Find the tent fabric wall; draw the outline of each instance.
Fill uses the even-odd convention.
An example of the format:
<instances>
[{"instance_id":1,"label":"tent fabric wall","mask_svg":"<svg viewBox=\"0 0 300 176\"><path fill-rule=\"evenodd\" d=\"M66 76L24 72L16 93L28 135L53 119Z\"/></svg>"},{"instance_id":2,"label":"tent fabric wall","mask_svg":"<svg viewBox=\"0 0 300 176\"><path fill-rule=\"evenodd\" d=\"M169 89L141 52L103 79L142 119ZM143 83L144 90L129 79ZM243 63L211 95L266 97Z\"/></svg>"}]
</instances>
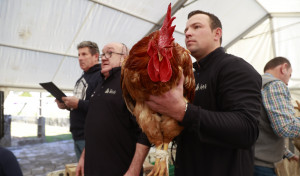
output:
<instances>
[{"instance_id":1,"label":"tent fabric wall","mask_svg":"<svg viewBox=\"0 0 300 176\"><path fill-rule=\"evenodd\" d=\"M78 63L77 58L71 57L63 57L60 55L50 54L39 52L19 49L0 46L0 58L6 58L1 61L1 67L6 69L0 69L0 82L5 83L6 87L15 87L30 88L39 86L38 83L45 82L53 80L63 89L67 89L69 85L74 85L76 80L82 72L80 69L77 69L79 67ZM63 69L55 75L55 73L60 64ZM69 68L70 64L76 66L76 69L70 67Z\"/></svg>"},{"instance_id":2,"label":"tent fabric wall","mask_svg":"<svg viewBox=\"0 0 300 176\"><path fill-rule=\"evenodd\" d=\"M228 53L236 55L242 58L252 65L253 65L256 70L261 74L263 73L263 69L265 64L267 63L269 59L274 57L274 53L272 41L272 36L270 26L270 20L267 20L264 22L240 40L235 44L227 49Z\"/></svg>"},{"instance_id":3,"label":"tent fabric wall","mask_svg":"<svg viewBox=\"0 0 300 176\"><path fill-rule=\"evenodd\" d=\"M288 86L291 91L292 97L295 100L300 100L300 49L299 51L300 36L298 31L300 31L300 16L279 16L273 17L271 14L270 18L265 21L260 25L240 40L235 44L227 49L227 52L241 57L254 66L255 69L261 74L263 74L263 69L265 65L268 61L276 56L282 56L287 58L291 63L293 70L292 76Z\"/></svg>"},{"instance_id":4,"label":"tent fabric wall","mask_svg":"<svg viewBox=\"0 0 300 176\"><path fill-rule=\"evenodd\" d=\"M254 0L242 0L244 1L236 0L198 0L192 4L180 10L174 15L177 19L174 21L177 26L175 29L183 32L185 28L188 13L194 10L201 10L209 12L215 14L221 20L223 28L223 40L222 45L225 46L230 42L236 38L243 32L245 31L262 18L268 13ZM184 42L179 44L185 46Z\"/></svg>"},{"instance_id":5,"label":"tent fabric wall","mask_svg":"<svg viewBox=\"0 0 300 176\"><path fill-rule=\"evenodd\" d=\"M168 4L171 2L173 6L186 1L178 0L130 0L126 1L114 0L5 0L0 0L0 26L2 26L0 36L0 89L9 88L19 88L38 89L42 90L38 83L52 81L57 84L60 88L68 90L72 89L76 80L82 72L79 67L77 62L77 44L85 40L90 40L96 42L101 49L105 44L112 42L122 42L131 47L142 38L149 33L152 28L157 25L164 16L166 12ZM184 30L188 12L199 9L211 12L219 16L223 23L224 34L223 41L224 46L241 34L250 27L258 20L264 17L267 13L255 0L243 0L243 4L238 0L203 0L199 1L189 0L175 13L176 19L173 21L176 26L174 35L175 41L184 47Z\"/></svg>"},{"instance_id":6,"label":"tent fabric wall","mask_svg":"<svg viewBox=\"0 0 300 176\"><path fill-rule=\"evenodd\" d=\"M223 23L223 41L222 46L226 46L227 52L234 54L241 57L254 66L257 71L262 74L262 70L266 62L276 56L284 56L290 59L293 69L293 74L289 86L293 97L300 100L300 34L300 1L294 0L243 0L183 0L131 0L125 1L113 0L0 0L0 26L2 26L0 36L0 90L8 91L12 89L35 89L42 90L38 83L52 81L64 90L72 90L76 80L82 73L77 60L77 44L85 40L90 40L98 43L100 49L107 43L116 41L125 43L130 47L150 32L152 28L159 25L160 20L164 17L169 3L171 2L173 7L180 4L179 10L174 13L176 26L174 35L175 41L184 46L184 31L188 13L193 10L202 10L210 12L218 16Z\"/></svg>"},{"instance_id":7,"label":"tent fabric wall","mask_svg":"<svg viewBox=\"0 0 300 176\"><path fill-rule=\"evenodd\" d=\"M299 46L300 42L300 15L297 17L284 17L274 18L273 20L275 31L274 30L275 36L275 41L276 51L277 51L276 55L281 56L287 57L291 62L293 69L292 77L290 85L291 88L296 88L296 87L300 88L300 68L299 70L300 64L300 50Z\"/></svg>"}]
</instances>

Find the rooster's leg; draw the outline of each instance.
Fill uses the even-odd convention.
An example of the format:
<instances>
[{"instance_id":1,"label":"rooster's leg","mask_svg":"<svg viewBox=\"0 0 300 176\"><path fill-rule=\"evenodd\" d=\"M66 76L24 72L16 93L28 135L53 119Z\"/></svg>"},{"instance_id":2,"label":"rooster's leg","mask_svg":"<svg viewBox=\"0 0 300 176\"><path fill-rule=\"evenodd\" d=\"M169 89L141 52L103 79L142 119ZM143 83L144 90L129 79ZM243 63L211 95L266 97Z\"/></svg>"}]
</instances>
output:
<instances>
[{"instance_id":1,"label":"rooster's leg","mask_svg":"<svg viewBox=\"0 0 300 176\"><path fill-rule=\"evenodd\" d=\"M156 147L156 151L155 155L156 159L155 165L153 169L148 175L149 176L168 176L168 151L167 153L168 147L168 143L164 143Z\"/></svg>"},{"instance_id":2,"label":"rooster's leg","mask_svg":"<svg viewBox=\"0 0 300 176\"><path fill-rule=\"evenodd\" d=\"M164 171L166 167L166 163L164 166L163 172L161 167L162 159L165 163L165 156L169 154L164 150L165 148L163 140L163 134L161 130L161 125L162 117L158 114L152 111L148 106L143 103L139 102L137 102L135 107L133 113L136 117L139 124L142 129L146 134L148 138L151 143L155 144L156 149L155 156L156 159L154 168L152 170L148 175L149 176L153 176L161 175L165 173ZM168 146L167 144L166 149Z\"/></svg>"},{"instance_id":3,"label":"rooster's leg","mask_svg":"<svg viewBox=\"0 0 300 176\"><path fill-rule=\"evenodd\" d=\"M147 176L157 176L159 173L160 169L161 165L160 167L160 161L161 159L155 154L156 159L154 167L152 170ZM156 145L156 150L161 150L163 146L163 144L159 144L161 145Z\"/></svg>"},{"instance_id":4,"label":"rooster's leg","mask_svg":"<svg viewBox=\"0 0 300 176\"><path fill-rule=\"evenodd\" d=\"M169 158L168 153L168 143L164 143L163 146L164 155L161 160L160 163L160 169L159 176L169 176L168 169L168 156Z\"/></svg>"}]
</instances>

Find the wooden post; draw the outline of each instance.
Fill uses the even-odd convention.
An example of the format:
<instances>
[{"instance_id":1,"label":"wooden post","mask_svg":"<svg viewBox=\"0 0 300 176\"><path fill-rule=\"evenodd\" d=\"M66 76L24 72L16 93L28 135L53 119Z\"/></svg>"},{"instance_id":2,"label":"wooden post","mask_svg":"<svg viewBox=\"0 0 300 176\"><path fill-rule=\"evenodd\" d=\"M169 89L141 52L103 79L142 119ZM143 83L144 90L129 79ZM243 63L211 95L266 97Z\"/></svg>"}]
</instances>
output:
<instances>
[{"instance_id":1,"label":"wooden post","mask_svg":"<svg viewBox=\"0 0 300 176\"><path fill-rule=\"evenodd\" d=\"M45 117L39 117L38 122L38 133L37 137L42 139L43 143L45 140Z\"/></svg>"},{"instance_id":2,"label":"wooden post","mask_svg":"<svg viewBox=\"0 0 300 176\"><path fill-rule=\"evenodd\" d=\"M0 146L9 147L11 146L11 115L4 115L4 135L0 140Z\"/></svg>"}]
</instances>

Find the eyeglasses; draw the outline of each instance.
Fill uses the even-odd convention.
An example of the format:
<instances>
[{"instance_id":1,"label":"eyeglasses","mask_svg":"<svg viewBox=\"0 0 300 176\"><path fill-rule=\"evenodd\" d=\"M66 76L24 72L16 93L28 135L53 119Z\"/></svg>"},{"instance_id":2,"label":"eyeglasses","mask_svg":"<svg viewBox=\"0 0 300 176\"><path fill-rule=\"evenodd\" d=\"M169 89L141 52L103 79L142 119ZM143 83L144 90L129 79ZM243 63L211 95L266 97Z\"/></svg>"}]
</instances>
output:
<instances>
[{"instance_id":1,"label":"eyeglasses","mask_svg":"<svg viewBox=\"0 0 300 176\"><path fill-rule=\"evenodd\" d=\"M111 52L107 52L100 55L101 59L102 58L105 56L105 58L109 59L110 57L111 59L112 54L125 55L123 53Z\"/></svg>"}]
</instances>

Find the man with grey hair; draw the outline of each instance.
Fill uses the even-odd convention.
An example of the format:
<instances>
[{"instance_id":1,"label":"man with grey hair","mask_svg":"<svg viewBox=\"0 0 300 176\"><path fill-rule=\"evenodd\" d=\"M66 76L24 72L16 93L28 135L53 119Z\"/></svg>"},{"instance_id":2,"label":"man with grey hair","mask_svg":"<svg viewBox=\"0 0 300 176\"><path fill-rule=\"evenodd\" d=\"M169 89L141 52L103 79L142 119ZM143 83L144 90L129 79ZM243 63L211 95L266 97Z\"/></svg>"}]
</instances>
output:
<instances>
[{"instance_id":1,"label":"man with grey hair","mask_svg":"<svg viewBox=\"0 0 300 176\"><path fill-rule=\"evenodd\" d=\"M78 53L78 59L80 67L83 71L82 75L77 81L73 92L74 96L62 97L63 103L56 100L57 105L61 109L66 109L70 110L70 129L74 142L74 146L76 155L78 161L85 146L84 133L85 120L89 104L89 100L94 90L97 86L101 79L100 73L101 69L99 62L99 49L97 44L93 42L89 41L84 41L77 45Z\"/></svg>"},{"instance_id":2,"label":"man with grey hair","mask_svg":"<svg viewBox=\"0 0 300 176\"><path fill-rule=\"evenodd\" d=\"M120 80L121 78L121 64L128 54L128 49L123 43L107 43L102 50L103 54L101 54L101 73L102 80L95 90L91 98L88 112L86 118L86 124L85 133L86 145L80 159L76 170L76 174L81 176L86 175L90 176L99 175L123 175L127 176L136 175L143 175L142 166L149 149L150 144L145 134L141 130L132 114L129 111L122 96L122 92Z\"/></svg>"}]
</instances>

